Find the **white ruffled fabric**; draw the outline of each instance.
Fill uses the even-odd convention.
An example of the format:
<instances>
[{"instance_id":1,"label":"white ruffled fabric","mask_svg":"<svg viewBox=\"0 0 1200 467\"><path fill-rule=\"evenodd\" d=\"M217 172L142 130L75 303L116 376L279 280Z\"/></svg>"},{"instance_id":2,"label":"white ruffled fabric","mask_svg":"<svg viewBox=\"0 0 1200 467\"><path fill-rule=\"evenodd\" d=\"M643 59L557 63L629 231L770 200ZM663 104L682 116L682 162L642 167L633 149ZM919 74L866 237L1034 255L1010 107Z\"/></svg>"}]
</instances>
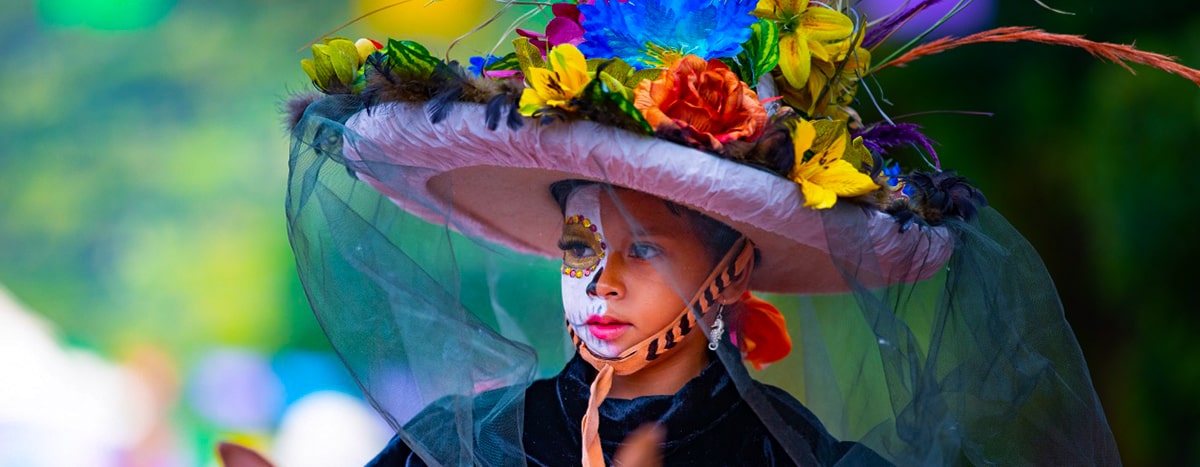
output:
<instances>
[{"instance_id":1,"label":"white ruffled fabric","mask_svg":"<svg viewBox=\"0 0 1200 467\"><path fill-rule=\"evenodd\" d=\"M666 141L586 121L490 130L485 126L484 105L458 104L443 121L432 124L419 104L387 103L353 115L345 125L360 137L345 141L346 158L366 165L359 176L408 211L434 222L445 222L468 236L488 239L514 250L549 257L561 255L555 246L561 213L548 191L549 184L566 179L593 180L644 192L693 208L722 221L750 237L763 254L751 283L754 290L788 293L828 293L848 290L842 274L852 274L859 284L874 287L924 280L937 273L953 251L953 241L943 228L912 228L902 232L889 214L843 202L828 210L805 209L798 185L775 174ZM843 226L867 232L846 231L848 235L870 239L869 253L854 257L831 256L827 232L843 231ZM384 154L387 160L363 160L361 154Z\"/></svg>"}]
</instances>

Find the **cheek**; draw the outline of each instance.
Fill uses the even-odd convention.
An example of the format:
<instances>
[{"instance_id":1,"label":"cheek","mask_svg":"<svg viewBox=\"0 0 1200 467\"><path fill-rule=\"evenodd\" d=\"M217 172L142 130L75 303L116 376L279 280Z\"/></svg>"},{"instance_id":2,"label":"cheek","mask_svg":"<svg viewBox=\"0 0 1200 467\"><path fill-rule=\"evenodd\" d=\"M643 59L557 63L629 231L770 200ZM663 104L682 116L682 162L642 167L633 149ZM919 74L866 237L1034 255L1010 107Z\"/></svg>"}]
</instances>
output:
<instances>
[{"instance_id":1,"label":"cheek","mask_svg":"<svg viewBox=\"0 0 1200 467\"><path fill-rule=\"evenodd\" d=\"M597 297L590 296L587 292L588 287L602 268L606 265L606 260L601 260L595 271L585 277L572 277L566 274L562 274L561 287L564 309L567 319L573 323L581 323L593 314L603 314L606 309L606 303Z\"/></svg>"}]
</instances>

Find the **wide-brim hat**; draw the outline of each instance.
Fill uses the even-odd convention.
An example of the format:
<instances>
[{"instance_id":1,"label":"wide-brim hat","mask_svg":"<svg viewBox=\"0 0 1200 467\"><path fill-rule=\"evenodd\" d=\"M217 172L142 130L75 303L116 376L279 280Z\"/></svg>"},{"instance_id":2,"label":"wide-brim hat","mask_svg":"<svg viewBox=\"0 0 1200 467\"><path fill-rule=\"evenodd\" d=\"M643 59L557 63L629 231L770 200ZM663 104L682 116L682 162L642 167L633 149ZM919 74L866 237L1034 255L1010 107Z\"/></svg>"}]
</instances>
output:
<instances>
[{"instance_id":1,"label":"wide-brim hat","mask_svg":"<svg viewBox=\"0 0 1200 467\"><path fill-rule=\"evenodd\" d=\"M357 175L406 210L431 222L443 223L470 237L486 239L519 252L549 257L562 256L556 242L561 234L561 209L548 188L557 181L575 179L595 181L643 192L693 209L727 224L750 238L762 254L751 277L751 289L768 292L818 293L846 291L849 287L846 277L861 285L876 287L927 279L936 273L952 254L954 241L944 228L924 226L903 229L892 216L875 208L844 202L823 211L805 207L799 185L776 174L667 141L588 121L527 124L519 128L486 128L484 105L460 103L442 120L433 124L422 104L395 102L380 104L351 116L345 124L357 137L345 139L345 153Z\"/></svg>"}]
</instances>

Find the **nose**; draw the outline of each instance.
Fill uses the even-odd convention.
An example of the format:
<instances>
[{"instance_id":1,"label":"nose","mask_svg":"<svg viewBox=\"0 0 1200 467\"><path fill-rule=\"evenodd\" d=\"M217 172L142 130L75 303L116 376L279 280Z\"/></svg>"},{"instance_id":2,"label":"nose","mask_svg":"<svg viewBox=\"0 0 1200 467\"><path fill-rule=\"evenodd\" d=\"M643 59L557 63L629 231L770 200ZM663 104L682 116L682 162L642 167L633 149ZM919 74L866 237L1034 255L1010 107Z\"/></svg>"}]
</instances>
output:
<instances>
[{"instance_id":1,"label":"nose","mask_svg":"<svg viewBox=\"0 0 1200 467\"><path fill-rule=\"evenodd\" d=\"M594 278L587 288L587 292L589 296L601 298L606 300L613 299L618 299L624 296L625 290L621 271L623 271L617 254L609 257L608 263L605 267L598 269Z\"/></svg>"}]
</instances>

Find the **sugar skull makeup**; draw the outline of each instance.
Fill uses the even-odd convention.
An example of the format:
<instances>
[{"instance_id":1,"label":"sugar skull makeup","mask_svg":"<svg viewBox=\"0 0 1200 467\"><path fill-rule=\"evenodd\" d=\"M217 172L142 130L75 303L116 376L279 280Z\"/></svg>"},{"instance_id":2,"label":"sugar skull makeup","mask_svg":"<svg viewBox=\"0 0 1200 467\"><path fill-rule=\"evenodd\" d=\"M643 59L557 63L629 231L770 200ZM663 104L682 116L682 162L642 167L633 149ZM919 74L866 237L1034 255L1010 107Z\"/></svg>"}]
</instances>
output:
<instances>
[{"instance_id":1,"label":"sugar skull makeup","mask_svg":"<svg viewBox=\"0 0 1200 467\"><path fill-rule=\"evenodd\" d=\"M561 288L566 319L576 334L594 354L612 359L619 350L590 330L588 321L602 321L608 308L605 300L588 291L607 263L608 246L605 242L600 219L600 207L599 198L602 188L596 184L577 188L569 198L564 209L565 215L559 246L563 251L562 278Z\"/></svg>"}]
</instances>

